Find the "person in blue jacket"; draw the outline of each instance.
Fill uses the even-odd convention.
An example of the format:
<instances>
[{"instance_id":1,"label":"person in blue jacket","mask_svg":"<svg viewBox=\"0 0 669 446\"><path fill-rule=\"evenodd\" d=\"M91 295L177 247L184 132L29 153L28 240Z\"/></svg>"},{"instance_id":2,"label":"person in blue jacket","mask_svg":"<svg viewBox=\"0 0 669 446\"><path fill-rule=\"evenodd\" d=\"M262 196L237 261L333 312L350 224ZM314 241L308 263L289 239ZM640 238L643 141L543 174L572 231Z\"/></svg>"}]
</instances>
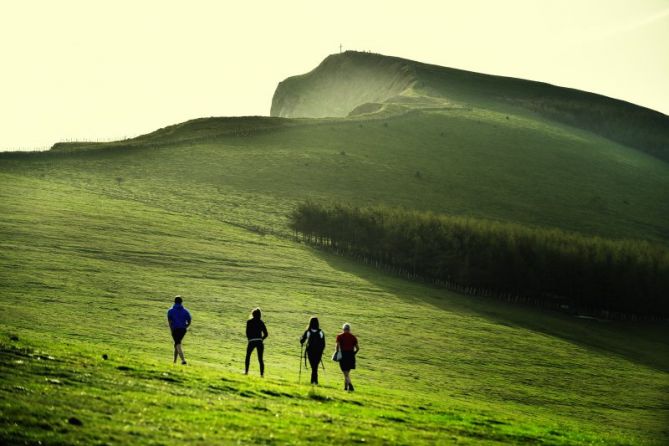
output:
<instances>
[{"instance_id":1,"label":"person in blue jacket","mask_svg":"<svg viewBox=\"0 0 669 446\"><path fill-rule=\"evenodd\" d=\"M181 343L191 323L191 316L188 310L183 305L183 300L181 296L176 296L174 300L174 305L167 311L167 317L169 325L174 342L174 363L176 363L178 355L180 357L183 365L187 364L182 348Z\"/></svg>"}]
</instances>

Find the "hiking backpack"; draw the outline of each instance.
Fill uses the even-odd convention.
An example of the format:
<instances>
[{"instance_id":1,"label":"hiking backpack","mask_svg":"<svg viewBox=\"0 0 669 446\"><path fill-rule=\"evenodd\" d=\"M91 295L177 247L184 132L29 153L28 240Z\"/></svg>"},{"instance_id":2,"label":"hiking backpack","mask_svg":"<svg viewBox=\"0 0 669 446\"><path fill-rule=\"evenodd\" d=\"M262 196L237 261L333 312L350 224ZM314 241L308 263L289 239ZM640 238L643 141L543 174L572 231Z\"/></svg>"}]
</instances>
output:
<instances>
[{"instance_id":1,"label":"hiking backpack","mask_svg":"<svg viewBox=\"0 0 669 446\"><path fill-rule=\"evenodd\" d=\"M311 330L307 330L306 335L307 336L306 347L307 350L316 351L323 351L325 346L325 342L324 335L323 331L319 329L315 334Z\"/></svg>"}]
</instances>

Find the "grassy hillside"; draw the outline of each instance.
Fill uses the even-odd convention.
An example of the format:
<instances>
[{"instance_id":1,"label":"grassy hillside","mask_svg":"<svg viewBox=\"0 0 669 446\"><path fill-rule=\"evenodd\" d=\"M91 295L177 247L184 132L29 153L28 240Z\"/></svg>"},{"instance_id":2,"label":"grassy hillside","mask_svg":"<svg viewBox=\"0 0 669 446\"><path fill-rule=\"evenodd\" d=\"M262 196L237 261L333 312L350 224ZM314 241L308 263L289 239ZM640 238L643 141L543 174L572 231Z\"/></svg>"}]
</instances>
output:
<instances>
[{"instance_id":1,"label":"grassy hillside","mask_svg":"<svg viewBox=\"0 0 669 446\"><path fill-rule=\"evenodd\" d=\"M348 51L342 54L328 56L317 68L306 74L288 78L279 84L272 102L271 116L288 117L338 117L362 113L396 113L417 108L433 108L472 107L493 110L503 113L520 114L532 118L537 116L585 130L645 152L665 161L669 161L669 117L661 113L622 101L590 93L527 80L488 75L421 63L404 59L376 54Z\"/></svg>"},{"instance_id":2,"label":"grassy hillside","mask_svg":"<svg viewBox=\"0 0 669 446\"><path fill-rule=\"evenodd\" d=\"M171 126L138 138L111 143L58 144L49 153L0 153L0 441L9 444L143 444L312 443L431 444L435 443L660 444L667 443L669 331L666 323L606 322L572 317L465 296L405 280L302 245L291 238L286 219L295 206L306 199L399 207L563 229L613 238L643 239L666 245L669 241L669 165L639 150L516 105L472 105L425 94L404 75L392 79L401 94L389 102L358 104L355 118L311 119L268 117L206 118ZM358 392L344 395L337 367L327 360L324 386L314 391L297 381L300 332L313 313L319 314L330 343L342 322L350 321L361 342L360 367L353 377ZM240 376L245 345L242 328L249 309L261 305L269 330L266 379ZM164 314L174 294L183 294L196 320L185 344L189 367L173 367ZM382 90L369 85L370 102L379 101Z\"/></svg>"},{"instance_id":3,"label":"grassy hillside","mask_svg":"<svg viewBox=\"0 0 669 446\"><path fill-rule=\"evenodd\" d=\"M204 119L169 128L138 140L89 146L74 146L75 152L68 154L66 145L49 154L3 155L2 170L24 172L118 196L216 217L229 222L283 231L287 215L296 203L308 198L342 201L360 205L381 204L553 227L617 238L642 238L666 243L669 238L669 165L637 151L561 125L481 110L474 111L454 110L450 111L421 111L382 120L365 118L322 121L285 121L275 118Z\"/></svg>"},{"instance_id":4,"label":"grassy hillside","mask_svg":"<svg viewBox=\"0 0 669 446\"><path fill-rule=\"evenodd\" d=\"M469 298L383 275L374 270L311 249L291 241L238 228L210 218L85 191L80 186L22 175L2 173L0 193L1 292L0 435L8 444L41 441L45 444L100 443L221 443L348 442L416 444L440 442L444 443L659 444L666 440L667 327L581 320ZM330 342L341 321L351 321L361 341L360 368L354 376L358 392L344 395L335 367L327 361L323 388L316 391L296 384L298 368L298 336L309 315L319 313ZM267 344L267 379L241 376L244 344L242 328L248 308L261 305L271 334ZM171 295L182 293L196 320L184 344L190 366L171 366L171 347L163 316ZM84 425L69 424L74 417Z\"/></svg>"}]
</instances>

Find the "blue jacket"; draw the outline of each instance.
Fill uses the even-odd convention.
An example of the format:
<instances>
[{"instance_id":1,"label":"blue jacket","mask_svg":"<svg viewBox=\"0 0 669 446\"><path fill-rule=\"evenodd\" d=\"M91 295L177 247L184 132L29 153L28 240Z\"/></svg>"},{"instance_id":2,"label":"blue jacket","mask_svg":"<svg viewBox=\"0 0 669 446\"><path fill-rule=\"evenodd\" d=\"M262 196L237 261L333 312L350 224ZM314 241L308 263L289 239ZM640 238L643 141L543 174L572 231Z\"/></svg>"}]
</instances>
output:
<instances>
[{"instance_id":1,"label":"blue jacket","mask_svg":"<svg viewBox=\"0 0 669 446\"><path fill-rule=\"evenodd\" d=\"M190 325L191 321L191 316L188 310L181 304L175 304L168 310L167 315L168 321L171 329L186 328Z\"/></svg>"}]
</instances>

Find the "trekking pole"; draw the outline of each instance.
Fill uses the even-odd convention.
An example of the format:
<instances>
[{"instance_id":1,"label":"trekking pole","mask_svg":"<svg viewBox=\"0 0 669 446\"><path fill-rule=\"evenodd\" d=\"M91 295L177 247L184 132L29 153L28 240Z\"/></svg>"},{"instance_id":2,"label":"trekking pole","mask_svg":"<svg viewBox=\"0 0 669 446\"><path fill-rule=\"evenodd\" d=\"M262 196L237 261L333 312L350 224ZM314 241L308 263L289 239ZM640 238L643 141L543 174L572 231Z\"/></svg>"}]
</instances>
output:
<instances>
[{"instance_id":1,"label":"trekking pole","mask_svg":"<svg viewBox=\"0 0 669 446\"><path fill-rule=\"evenodd\" d=\"M325 369L324 364L322 358L320 359L322 360L320 360L323 371L323 375L325 375Z\"/></svg>"},{"instance_id":2,"label":"trekking pole","mask_svg":"<svg viewBox=\"0 0 669 446\"><path fill-rule=\"evenodd\" d=\"M302 361L303 351L303 344L301 344L300 362L299 372L298 379L298 384L300 384L301 380Z\"/></svg>"}]
</instances>

